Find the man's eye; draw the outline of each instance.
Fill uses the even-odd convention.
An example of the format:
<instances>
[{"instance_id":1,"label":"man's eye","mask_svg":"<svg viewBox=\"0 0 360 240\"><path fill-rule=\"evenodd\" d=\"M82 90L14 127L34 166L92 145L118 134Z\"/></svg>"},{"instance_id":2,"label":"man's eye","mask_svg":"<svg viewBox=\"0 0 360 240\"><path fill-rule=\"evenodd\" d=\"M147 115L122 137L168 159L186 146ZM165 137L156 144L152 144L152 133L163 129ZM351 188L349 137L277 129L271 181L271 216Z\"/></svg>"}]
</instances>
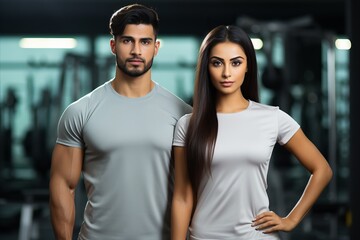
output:
<instances>
[{"instance_id":1,"label":"man's eye","mask_svg":"<svg viewBox=\"0 0 360 240\"><path fill-rule=\"evenodd\" d=\"M149 45L150 43L150 41L148 40L143 40L142 43L144 45Z\"/></svg>"},{"instance_id":2,"label":"man's eye","mask_svg":"<svg viewBox=\"0 0 360 240\"><path fill-rule=\"evenodd\" d=\"M131 40L129 39L124 39L123 42L125 44L127 44L131 42Z\"/></svg>"}]
</instances>

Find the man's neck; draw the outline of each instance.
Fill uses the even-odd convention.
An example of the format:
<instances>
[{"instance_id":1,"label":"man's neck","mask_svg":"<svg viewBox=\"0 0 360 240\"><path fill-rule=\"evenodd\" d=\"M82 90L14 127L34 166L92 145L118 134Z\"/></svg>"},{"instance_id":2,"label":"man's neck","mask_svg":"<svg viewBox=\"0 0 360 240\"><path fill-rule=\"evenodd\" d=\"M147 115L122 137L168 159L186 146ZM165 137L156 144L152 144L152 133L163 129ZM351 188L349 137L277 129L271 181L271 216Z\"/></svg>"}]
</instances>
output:
<instances>
[{"instance_id":1,"label":"man's neck","mask_svg":"<svg viewBox=\"0 0 360 240\"><path fill-rule=\"evenodd\" d=\"M154 83L151 79L150 70L149 72L142 75L143 76L136 77L132 77L123 74L117 73L115 78L114 79L111 84L112 84L113 89L121 95L126 97L133 98L142 97L148 94L153 88L155 84Z\"/></svg>"}]
</instances>

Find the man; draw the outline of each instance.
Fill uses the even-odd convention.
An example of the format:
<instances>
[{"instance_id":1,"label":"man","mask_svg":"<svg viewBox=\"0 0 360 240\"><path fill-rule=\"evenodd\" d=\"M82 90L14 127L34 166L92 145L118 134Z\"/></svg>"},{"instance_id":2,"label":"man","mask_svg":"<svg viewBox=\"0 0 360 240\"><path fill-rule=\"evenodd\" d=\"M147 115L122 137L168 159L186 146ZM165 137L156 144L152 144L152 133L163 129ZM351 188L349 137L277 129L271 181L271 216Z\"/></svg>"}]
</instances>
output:
<instances>
[{"instance_id":1,"label":"man","mask_svg":"<svg viewBox=\"0 0 360 240\"><path fill-rule=\"evenodd\" d=\"M111 52L116 56L116 66L115 78L107 82L72 104L65 110L60 119L58 127L58 138L53 152L50 181L50 205L53 228L57 239L72 239L75 212L74 193L81 174L83 174L88 200L84 213L84 221L81 227L78 239L85 240L99 239L104 240L127 239L138 240L155 240L170 239L170 210L173 182L172 176L171 153L172 140L175 124L182 115L191 111L191 107L175 96L151 80L151 68L153 60L158 51L160 43L157 39L158 29L158 17L155 11L142 5L134 4L122 8L113 14L110 20L110 31L113 37L110 41Z\"/></svg>"}]
</instances>

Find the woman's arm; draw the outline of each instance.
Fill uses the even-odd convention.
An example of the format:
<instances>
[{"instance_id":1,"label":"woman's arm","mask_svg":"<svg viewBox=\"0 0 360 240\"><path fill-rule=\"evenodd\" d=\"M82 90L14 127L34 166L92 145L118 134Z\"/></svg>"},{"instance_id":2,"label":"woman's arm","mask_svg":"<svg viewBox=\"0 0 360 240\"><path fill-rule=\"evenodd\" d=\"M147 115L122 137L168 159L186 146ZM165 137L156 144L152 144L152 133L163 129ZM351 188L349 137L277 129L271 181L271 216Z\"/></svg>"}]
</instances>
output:
<instances>
[{"instance_id":1,"label":"woman's arm","mask_svg":"<svg viewBox=\"0 0 360 240\"><path fill-rule=\"evenodd\" d=\"M332 171L327 161L315 146L305 135L300 128L289 141L283 146L290 151L311 174L309 180L301 197L293 209L286 217L282 218L273 212L266 212L257 216L253 225L259 230L267 229L263 233L268 233L276 231L290 231L295 228L311 208L331 179L332 177Z\"/></svg>"},{"instance_id":2,"label":"woman's arm","mask_svg":"<svg viewBox=\"0 0 360 240\"><path fill-rule=\"evenodd\" d=\"M187 163L185 155L185 147L174 147L175 176L174 195L173 193L171 220L171 240L185 240L190 222L192 212L193 208L193 194L191 184L188 175L187 167Z\"/></svg>"},{"instance_id":3,"label":"woman's arm","mask_svg":"<svg viewBox=\"0 0 360 240\"><path fill-rule=\"evenodd\" d=\"M50 175L50 183L49 187L50 193L50 200L51 220L56 240L71 240L72 238L75 216L75 205L74 201L75 189L81 173L83 158L83 150L80 148L68 147L60 144L56 144L53 152Z\"/></svg>"}]
</instances>

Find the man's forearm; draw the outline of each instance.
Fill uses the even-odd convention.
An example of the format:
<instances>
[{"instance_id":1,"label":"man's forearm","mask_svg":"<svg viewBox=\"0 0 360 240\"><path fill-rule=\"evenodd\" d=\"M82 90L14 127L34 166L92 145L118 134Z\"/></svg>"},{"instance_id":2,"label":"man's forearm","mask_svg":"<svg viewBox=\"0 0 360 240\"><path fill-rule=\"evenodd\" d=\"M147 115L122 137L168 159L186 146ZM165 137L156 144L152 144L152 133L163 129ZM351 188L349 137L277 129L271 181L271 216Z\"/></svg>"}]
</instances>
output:
<instances>
[{"instance_id":1,"label":"man's forearm","mask_svg":"<svg viewBox=\"0 0 360 240\"><path fill-rule=\"evenodd\" d=\"M57 195L58 191L51 191L50 201L51 219L52 224L55 237L56 240L71 240L72 238L74 225L75 215L75 207L74 198L73 194L69 191L62 192L62 194L58 194Z\"/></svg>"}]
</instances>

